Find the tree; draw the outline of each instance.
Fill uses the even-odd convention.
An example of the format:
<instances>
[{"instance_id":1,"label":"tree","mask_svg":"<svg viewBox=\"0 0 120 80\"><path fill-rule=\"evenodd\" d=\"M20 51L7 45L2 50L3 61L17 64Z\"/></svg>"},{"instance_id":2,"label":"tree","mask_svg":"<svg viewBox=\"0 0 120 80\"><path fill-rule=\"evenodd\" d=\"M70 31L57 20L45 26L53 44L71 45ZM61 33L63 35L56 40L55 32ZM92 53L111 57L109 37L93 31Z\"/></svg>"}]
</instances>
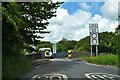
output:
<instances>
[{"instance_id":1,"label":"tree","mask_svg":"<svg viewBox=\"0 0 120 80\"><path fill-rule=\"evenodd\" d=\"M39 41L39 42L36 47L36 50L39 51L39 48L51 48L52 50L52 43L51 43L47 41Z\"/></svg>"},{"instance_id":2,"label":"tree","mask_svg":"<svg viewBox=\"0 0 120 80\"><path fill-rule=\"evenodd\" d=\"M115 33L111 32L101 32L103 33L99 33L99 47L98 45L99 49L99 53L105 53L103 52L107 53L111 53L116 54L117 47L116 38L115 40L116 36ZM85 51L90 52L90 36L88 36L84 38L79 41L78 42L75 46L74 49L76 51L80 51L78 52ZM95 47L96 46L93 46L93 50L94 54L96 50Z\"/></svg>"},{"instance_id":3,"label":"tree","mask_svg":"<svg viewBox=\"0 0 120 80\"><path fill-rule=\"evenodd\" d=\"M49 19L56 16L55 13L56 13L56 9L60 6L61 3L59 2L55 3L51 2L25 2L23 3L19 3L19 5L21 9L23 12L23 14L21 15L25 23L21 29L20 27L20 33L24 38L26 42L32 44L32 43L36 44L38 42L37 39L40 38L44 38L43 36L39 36L41 35L39 34L50 33L50 31L45 31L45 28L46 30L49 23L48 20Z\"/></svg>"},{"instance_id":4,"label":"tree","mask_svg":"<svg viewBox=\"0 0 120 80\"><path fill-rule=\"evenodd\" d=\"M78 43L74 46L74 50L79 52L84 51L85 51L89 52L90 50L90 41L88 40L90 40L89 36L86 36L86 37L78 41Z\"/></svg>"},{"instance_id":5,"label":"tree","mask_svg":"<svg viewBox=\"0 0 120 80\"><path fill-rule=\"evenodd\" d=\"M62 3L56 2L58 3L48 2L24 2L20 3L10 2L5 2L2 4L3 14L3 22L2 20L3 26L3 49L4 53L9 53L7 54L14 53L21 53L21 49L28 43L31 44L34 42L35 43L39 42L35 39L38 38L44 38L35 34L38 32L39 34L48 33L50 32L48 31L43 31L45 28L46 30L49 23L48 20L49 19L53 17L57 15L55 15L56 10L60 5Z\"/></svg>"},{"instance_id":6,"label":"tree","mask_svg":"<svg viewBox=\"0 0 120 80\"><path fill-rule=\"evenodd\" d=\"M22 19L20 17L21 12L19 12L19 6L15 3L9 3L6 2L2 3L2 27L3 31L2 36L3 36L2 40L3 44L2 43L3 51L3 55L6 54L8 55L6 56L13 54L19 55L17 54L21 53L21 50L23 46L22 47L22 42L23 42L21 38L21 35L19 33L19 27L21 27L21 23L23 23Z\"/></svg>"},{"instance_id":7,"label":"tree","mask_svg":"<svg viewBox=\"0 0 120 80\"><path fill-rule=\"evenodd\" d=\"M10 78L17 77L25 72L29 68L31 63L30 63L26 60L24 55L20 53L24 52L23 51L23 48L28 48L24 46L32 43L34 39L34 43L36 43L38 41L35 39L39 37L35 35L38 32L36 31L38 28L38 31L40 34L45 33L49 33L45 31L42 30L47 29L47 25L49 24L47 20L55 16L56 9L60 6L61 3L57 2L58 3L48 2L45 3L41 2L36 3L28 2L19 3L13 2L3 2L2 5L2 49L3 53L2 57L3 61L3 65L1 66L4 66L2 71L3 71L2 79L3 78ZM31 49L32 48L28 47L29 48ZM42 38L41 36L40 38Z\"/></svg>"},{"instance_id":8,"label":"tree","mask_svg":"<svg viewBox=\"0 0 120 80\"><path fill-rule=\"evenodd\" d=\"M119 46L120 42L120 25L118 25L118 26L115 30L115 34L116 36L114 38L114 43L116 46L115 45L116 53L118 53L120 56L120 44Z\"/></svg>"},{"instance_id":9,"label":"tree","mask_svg":"<svg viewBox=\"0 0 120 80\"><path fill-rule=\"evenodd\" d=\"M72 40L68 40L65 38L64 38L58 42L57 45L57 51L59 52L63 51L67 51L69 49L73 49L77 42Z\"/></svg>"}]
</instances>

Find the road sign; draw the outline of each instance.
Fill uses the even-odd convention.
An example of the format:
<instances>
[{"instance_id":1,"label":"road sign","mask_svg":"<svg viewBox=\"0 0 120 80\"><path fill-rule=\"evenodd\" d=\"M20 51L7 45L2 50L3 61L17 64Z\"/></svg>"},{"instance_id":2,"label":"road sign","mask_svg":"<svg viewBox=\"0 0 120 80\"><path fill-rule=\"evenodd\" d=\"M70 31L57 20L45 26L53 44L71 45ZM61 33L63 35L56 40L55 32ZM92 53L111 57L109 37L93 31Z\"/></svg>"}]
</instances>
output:
<instances>
[{"instance_id":1,"label":"road sign","mask_svg":"<svg viewBox=\"0 0 120 80\"><path fill-rule=\"evenodd\" d=\"M89 26L90 35L90 39L91 51L91 57L92 55L92 46L95 45L96 45L96 51L96 55L98 55L98 46L97 45L99 45L98 38L98 24L96 23L90 23Z\"/></svg>"},{"instance_id":2,"label":"road sign","mask_svg":"<svg viewBox=\"0 0 120 80\"><path fill-rule=\"evenodd\" d=\"M95 34L94 32L92 35L92 38L96 38L97 36L96 32Z\"/></svg>"},{"instance_id":3,"label":"road sign","mask_svg":"<svg viewBox=\"0 0 120 80\"><path fill-rule=\"evenodd\" d=\"M99 45L98 40L98 24L96 23L91 23L90 25L89 23L90 35L90 41L91 45Z\"/></svg>"},{"instance_id":4,"label":"road sign","mask_svg":"<svg viewBox=\"0 0 120 80\"><path fill-rule=\"evenodd\" d=\"M96 39L92 39L92 44L96 45L97 44L97 40Z\"/></svg>"}]
</instances>

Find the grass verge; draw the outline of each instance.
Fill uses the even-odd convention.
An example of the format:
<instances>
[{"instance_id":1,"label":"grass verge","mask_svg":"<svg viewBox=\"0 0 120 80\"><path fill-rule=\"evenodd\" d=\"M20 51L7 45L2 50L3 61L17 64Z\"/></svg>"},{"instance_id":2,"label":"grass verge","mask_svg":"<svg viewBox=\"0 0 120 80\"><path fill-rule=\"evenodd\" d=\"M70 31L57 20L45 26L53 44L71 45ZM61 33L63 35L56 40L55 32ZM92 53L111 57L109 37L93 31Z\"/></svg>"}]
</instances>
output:
<instances>
[{"instance_id":1,"label":"grass verge","mask_svg":"<svg viewBox=\"0 0 120 80\"><path fill-rule=\"evenodd\" d=\"M32 68L32 64L23 56L16 57L14 56L6 56L8 57L3 57L3 61L2 66L3 66L2 69L2 76L3 80L8 80L8 78L20 78L21 76Z\"/></svg>"},{"instance_id":2,"label":"grass verge","mask_svg":"<svg viewBox=\"0 0 120 80\"><path fill-rule=\"evenodd\" d=\"M120 67L118 64L118 55L110 54L106 54L108 55L100 55L96 57L81 57L81 59L86 61L90 63L99 64L106 65L110 65Z\"/></svg>"}]
</instances>

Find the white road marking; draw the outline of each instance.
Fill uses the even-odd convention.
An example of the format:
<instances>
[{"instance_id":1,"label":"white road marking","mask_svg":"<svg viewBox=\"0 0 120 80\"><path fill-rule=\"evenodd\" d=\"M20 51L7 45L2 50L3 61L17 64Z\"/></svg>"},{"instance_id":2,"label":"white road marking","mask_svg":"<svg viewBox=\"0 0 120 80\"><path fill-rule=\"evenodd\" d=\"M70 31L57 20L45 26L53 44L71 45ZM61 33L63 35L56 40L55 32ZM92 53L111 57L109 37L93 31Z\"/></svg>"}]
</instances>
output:
<instances>
[{"instance_id":1,"label":"white road marking","mask_svg":"<svg viewBox=\"0 0 120 80\"><path fill-rule=\"evenodd\" d=\"M102 79L103 80L105 78L100 75L91 75L91 77L95 78L93 79L101 80Z\"/></svg>"},{"instance_id":2,"label":"white road marking","mask_svg":"<svg viewBox=\"0 0 120 80\"><path fill-rule=\"evenodd\" d=\"M85 63L83 62L75 62L78 63Z\"/></svg>"},{"instance_id":3,"label":"white road marking","mask_svg":"<svg viewBox=\"0 0 120 80\"><path fill-rule=\"evenodd\" d=\"M40 78L45 77L51 80L55 77L58 77L59 79L60 80L64 79L62 80L68 80L68 77L66 75L62 74L39 74L41 75L37 75L33 76L31 80L35 80L35 78Z\"/></svg>"},{"instance_id":4,"label":"white road marking","mask_svg":"<svg viewBox=\"0 0 120 80\"><path fill-rule=\"evenodd\" d=\"M36 80L34 79L40 75L36 75L32 77L31 80Z\"/></svg>"},{"instance_id":5,"label":"white road marking","mask_svg":"<svg viewBox=\"0 0 120 80\"><path fill-rule=\"evenodd\" d=\"M35 68L38 68L42 66L43 65L39 65Z\"/></svg>"},{"instance_id":6,"label":"white road marking","mask_svg":"<svg viewBox=\"0 0 120 80\"><path fill-rule=\"evenodd\" d=\"M120 80L120 76L112 74L102 73L86 73L85 76L90 79L95 79L100 80L102 79L107 80L105 79L110 80L114 80L116 78Z\"/></svg>"},{"instance_id":7,"label":"white road marking","mask_svg":"<svg viewBox=\"0 0 120 80\"><path fill-rule=\"evenodd\" d=\"M43 75L47 75L58 76L60 75L64 78L68 78L66 75L62 74L45 74Z\"/></svg>"},{"instance_id":8,"label":"white road marking","mask_svg":"<svg viewBox=\"0 0 120 80\"><path fill-rule=\"evenodd\" d=\"M102 66L104 65L100 65L89 63L84 63L86 64L94 66Z\"/></svg>"},{"instance_id":9,"label":"white road marking","mask_svg":"<svg viewBox=\"0 0 120 80\"><path fill-rule=\"evenodd\" d=\"M100 75L95 75L97 76L104 79L104 77Z\"/></svg>"},{"instance_id":10,"label":"white road marking","mask_svg":"<svg viewBox=\"0 0 120 80\"><path fill-rule=\"evenodd\" d=\"M91 75L92 78L98 78L94 76L96 75Z\"/></svg>"},{"instance_id":11,"label":"white road marking","mask_svg":"<svg viewBox=\"0 0 120 80\"><path fill-rule=\"evenodd\" d=\"M62 78L59 74L59 76L52 76L54 75L50 76L50 80L53 80L54 77L58 77L60 79L58 80L62 80Z\"/></svg>"},{"instance_id":12,"label":"white road marking","mask_svg":"<svg viewBox=\"0 0 120 80\"><path fill-rule=\"evenodd\" d=\"M55 58L57 59L48 59L51 61L72 61L72 59L59 59Z\"/></svg>"},{"instance_id":13,"label":"white road marking","mask_svg":"<svg viewBox=\"0 0 120 80\"><path fill-rule=\"evenodd\" d=\"M86 76L86 77L90 79L91 78L93 78L89 76L89 73L88 73L84 75Z\"/></svg>"},{"instance_id":14,"label":"white road marking","mask_svg":"<svg viewBox=\"0 0 120 80\"><path fill-rule=\"evenodd\" d=\"M109 80L113 80L113 77L108 76L106 75L102 75L106 78L110 77L109 78Z\"/></svg>"}]
</instances>

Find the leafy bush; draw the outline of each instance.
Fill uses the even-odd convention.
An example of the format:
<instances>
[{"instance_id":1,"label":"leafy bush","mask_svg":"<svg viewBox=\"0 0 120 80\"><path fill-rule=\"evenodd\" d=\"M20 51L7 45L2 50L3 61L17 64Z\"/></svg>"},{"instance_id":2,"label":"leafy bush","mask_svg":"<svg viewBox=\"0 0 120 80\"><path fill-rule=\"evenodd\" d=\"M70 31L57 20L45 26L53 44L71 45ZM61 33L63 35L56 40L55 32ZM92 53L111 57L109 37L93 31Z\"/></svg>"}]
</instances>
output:
<instances>
[{"instance_id":1,"label":"leafy bush","mask_svg":"<svg viewBox=\"0 0 120 80\"><path fill-rule=\"evenodd\" d=\"M2 74L3 76L2 75L3 79L6 78L18 78L19 77L32 68L32 66L30 62L24 57L20 57L22 56L16 58L15 56L11 56L7 57L3 57L3 66L2 64L3 68Z\"/></svg>"},{"instance_id":2,"label":"leafy bush","mask_svg":"<svg viewBox=\"0 0 120 80\"><path fill-rule=\"evenodd\" d=\"M99 64L108 65L114 65L118 66L118 55L110 54L106 54L108 55L100 55L96 57L84 57L80 58L83 59L91 63Z\"/></svg>"}]
</instances>

